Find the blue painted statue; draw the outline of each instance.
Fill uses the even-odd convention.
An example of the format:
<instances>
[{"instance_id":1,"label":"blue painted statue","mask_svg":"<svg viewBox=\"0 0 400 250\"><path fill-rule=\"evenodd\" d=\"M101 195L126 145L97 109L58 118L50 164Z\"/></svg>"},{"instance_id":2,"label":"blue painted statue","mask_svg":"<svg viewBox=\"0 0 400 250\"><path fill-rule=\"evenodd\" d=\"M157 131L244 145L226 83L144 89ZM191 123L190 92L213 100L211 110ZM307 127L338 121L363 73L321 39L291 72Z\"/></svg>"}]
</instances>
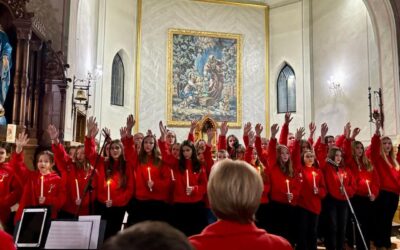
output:
<instances>
[{"instance_id":1,"label":"blue painted statue","mask_svg":"<svg viewBox=\"0 0 400 250\"><path fill-rule=\"evenodd\" d=\"M10 84L11 71L10 70L12 66L12 48L9 42L7 34L3 30L0 24L0 56L1 54L0 63L0 125L6 125L5 111L4 106L5 101Z\"/></svg>"}]
</instances>

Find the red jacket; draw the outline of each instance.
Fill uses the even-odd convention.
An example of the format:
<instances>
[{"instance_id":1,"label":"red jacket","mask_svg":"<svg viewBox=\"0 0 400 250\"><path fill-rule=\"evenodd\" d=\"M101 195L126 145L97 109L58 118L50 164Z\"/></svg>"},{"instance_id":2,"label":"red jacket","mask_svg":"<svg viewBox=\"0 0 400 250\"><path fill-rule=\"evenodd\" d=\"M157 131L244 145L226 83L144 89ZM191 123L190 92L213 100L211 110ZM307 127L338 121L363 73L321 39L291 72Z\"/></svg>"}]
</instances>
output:
<instances>
[{"instance_id":1,"label":"red jacket","mask_svg":"<svg viewBox=\"0 0 400 250\"><path fill-rule=\"evenodd\" d=\"M390 164L388 164L380 154L381 150L381 143L379 135L374 134L371 140L371 145L370 149L371 153L371 161L373 165L376 169L378 173L380 182L380 189L398 194L400 194L400 171L395 169L393 161L388 157Z\"/></svg>"},{"instance_id":2,"label":"red jacket","mask_svg":"<svg viewBox=\"0 0 400 250\"><path fill-rule=\"evenodd\" d=\"M13 237L2 230L0 230L0 236L1 248L4 250L16 250L16 248L14 242Z\"/></svg>"},{"instance_id":3,"label":"red jacket","mask_svg":"<svg viewBox=\"0 0 400 250\"><path fill-rule=\"evenodd\" d=\"M353 196L356 190L356 183L352 174L348 166L336 168L330 163L326 162L327 154L327 145L322 143L320 145L320 154L317 154L317 158L319 159L319 164L323 172L328 193L333 197L338 200L347 200L344 194L341 190L341 183L340 178L342 178L344 187L350 199Z\"/></svg>"},{"instance_id":4,"label":"red jacket","mask_svg":"<svg viewBox=\"0 0 400 250\"><path fill-rule=\"evenodd\" d=\"M349 166L355 179L356 185L357 187L355 195L364 196L366 197L369 196L369 192L367 184L367 179L371 194L377 197L379 193L379 189L380 185L378 173L374 167L371 171L367 171L365 167L362 163L360 159L359 163L363 165L358 166L356 161L352 155L351 140L347 139L343 142L343 146L345 153L345 165Z\"/></svg>"},{"instance_id":5,"label":"red jacket","mask_svg":"<svg viewBox=\"0 0 400 250\"><path fill-rule=\"evenodd\" d=\"M62 144L53 144L52 148L55 158L55 162L58 168L62 174L66 176L66 189L67 187L66 201L62 209L68 213L75 214L77 211L78 206L76 205L76 201L78 197L78 191L79 193L79 198L82 199L83 197L84 190L86 186L93 169L92 167L87 171L82 168L78 168L66 152ZM89 215L89 194L87 194L85 198L82 202L80 210L79 215ZM92 182L92 187L94 188L91 195L91 203L96 199L96 178L94 178ZM78 186L77 186L76 182L78 182Z\"/></svg>"},{"instance_id":6,"label":"red jacket","mask_svg":"<svg viewBox=\"0 0 400 250\"><path fill-rule=\"evenodd\" d=\"M277 202L291 205L293 206L297 204L297 200L301 191L302 181L301 173L294 170L294 173L292 177L286 175L280 168L277 164L277 152L276 147L277 142L276 138L271 139L268 146L268 154L269 156L268 161L270 168L270 180L271 184L270 199ZM289 191L293 194L293 198L290 203L287 196L288 189L289 184Z\"/></svg>"},{"instance_id":7,"label":"red jacket","mask_svg":"<svg viewBox=\"0 0 400 250\"><path fill-rule=\"evenodd\" d=\"M22 215L23 209L30 206L51 206L51 218L53 219L57 218L58 212L64 204L66 199L66 194L65 179L62 179L59 175L54 172L44 175L37 171L33 172L29 171L22 171L26 177L25 182L22 198L21 198L14 222L20 221ZM41 180L43 176L43 197L45 197L45 201L44 204L39 204L39 198L41 195Z\"/></svg>"},{"instance_id":8,"label":"red jacket","mask_svg":"<svg viewBox=\"0 0 400 250\"><path fill-rule=\"evenodd\" d=\"M218 220L218 221L206 227L201 234L193 236L189 238L190 243L198 250L218 250L222 249L237 250L249 249L254 250L263 250L267 249L282 250L288 250L292 249L290 243L282 237L276 235L268 234L265 230L257 228L254 223L245 224L241 224L224 220Z\"/></svg>"},{"instance_id":9,"label":"red jacket","mask_svg":"<svg viewBox=\"0 0 400 250\"><path fill-rule=\"evenodd\" d=\"M255 142L255 146L258 156L260 160L266 168L267 166L268 168L268 150L263 150L261 144L261 137L257 136L256 137Z\"/></svg>"},{"instance_id":10,"label":"red jacket","mask_svg":"<svg viewBox=\"0 0 400 250\"><path fill-rule=\"evenodd\" d=\"M151 200L168 201L170 189L170 187L172 180L170 168L164 163L160 162L159 166L154 165L151 159L149 159L149 163L145 164L140 162L135 168L136 184L136 198L139 200ZM154 184L151 191L147 184L150 177Z\"/></svg>"},{"instance_id":11,"label":"red jacket","mask_svg":"<svg viewBox=\"0 0 400 250\"><path fill-rule=\"evenodd\" d=\"M126 177L126 187L121 187L120 184L121 176L119 171L117 170L119 163L118 161L115 161L113 166L111 166L111 173L110 184L107 184L106 175L106 168L111 163L103 157L100 156L100 158L98 162L98 166L95 166L97 154L95 150L95 145L94 138L90 138L86 137L85 142L85 153L86 157L90 162L97 170L97 200L102 203L106 203L108 199L108 188L110 191L110 198L112 201L112 206L121 207L126 205L130 200L134 194L135 181L133 171L134 161L133 163L132 157L137 155L134 149L132 137L123 141L124 145L124 154L126 158L126 167L125 171Z\"/></svg>"},{"instance_id":12,"label":"red jacket","mask_svg":"<svg viewBox=\"0 0 400 250\"><path fill-rule=\"evenodd\" d=\"M256 166L253 164L252 163L252 158L253 148L252 146L248 146L246 149L245 154L245 161L249 163L251 165L256 168L256 169L260 174L263 178L263 181L264 187L261 199L261 203L264 204L265 204L269 202L269 193L271 188L270 181L270 176L268 168L264 165L264 172L262 176L261 173L261 166Z\"/></svg>"},{"instance_id":13,"label":"red jacket","mask_svg":"<svg viewBox=\"0 0 400 250\"><path fill-rule=\"evenodd\" d=\"M174 197L173 201L180 203L193 203L203 201L206 193L207 185L207 178L205 169L202 165L199 172L193 172L191 160L186 160L186 170L184 171L179 170L178 166L176 166L174 173L176 179L174 189ZM189 178L189 186L195 187L189 197L186 193L187 181L187 174Z\"/></svg>"},{"instance_id":14,"label":"red jacket","mask_svg":"<svg viewBox=\"0 0 400 250\"><path fill-rule=\"evenodd\" d=\"M14 174L16 172L13 170L23 163L21 158L17 154L13 153L9 162L7 163L0 163L0 221L3 225L7 223L11 211L11 207L19 201L21 197L22 193L22 186L17 180Z\"/></svg>"},{"instance_id":15,"label":"red jacket","mask_svg":"<svg viewBox=\"0 0 400 250\"><path fill-rule=\"evenodd\" d=\"M298 201L298 206L299 206L311 212L316 214L320 214L321 210L321 201L326 195L326 191L325 182L323 174L321 170L314 167L303 167L303 180L302 187ZM315 184L318 189L318 193L316 195L314 192L314 179L313 175L315 175Z\"/></svg>"}]
</instances>

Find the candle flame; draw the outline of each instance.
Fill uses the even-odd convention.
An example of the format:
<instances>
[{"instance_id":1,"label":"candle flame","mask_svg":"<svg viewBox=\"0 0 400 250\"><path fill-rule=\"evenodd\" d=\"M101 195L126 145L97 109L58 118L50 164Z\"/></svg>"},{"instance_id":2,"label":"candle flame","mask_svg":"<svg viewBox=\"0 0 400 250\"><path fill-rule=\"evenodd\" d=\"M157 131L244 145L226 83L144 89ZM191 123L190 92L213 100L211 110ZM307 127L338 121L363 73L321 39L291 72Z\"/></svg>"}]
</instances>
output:
<instances>
[{"instance_id":1,"label":"candle flame","mask_svg":"<svg viewBox=\"0 0 400 250\"><path fill-rule=\"evenodd\" d=\"M289 181L290 180L286 179L286 182L289 183Z\"/></svg>"}]
</instances>

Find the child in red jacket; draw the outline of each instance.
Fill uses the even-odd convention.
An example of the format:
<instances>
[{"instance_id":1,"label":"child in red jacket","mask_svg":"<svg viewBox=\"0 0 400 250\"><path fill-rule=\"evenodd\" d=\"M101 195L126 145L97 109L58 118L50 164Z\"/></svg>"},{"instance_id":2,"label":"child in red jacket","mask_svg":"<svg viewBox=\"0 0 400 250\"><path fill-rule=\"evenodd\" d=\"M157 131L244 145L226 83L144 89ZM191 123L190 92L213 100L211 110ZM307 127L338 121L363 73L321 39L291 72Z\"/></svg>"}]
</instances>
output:
<instances>
[{"instance_id":1,"label":"child in red jacket","mask_svg":"<svg viewBox=\"0 0 400 250\"><path fill-rule=\"evenodd\" d=\"M98 127L95 118L90 117L87 123L87 136L85 140L85 153L87 158L97 171L97 200L95 203L95 213L101 215L103 219L107 220L105 236L106 239L115 234L120 230L126 210L126 206L131 199L134 193L135 182L133 173L134 157L138 155L135 153L133 137L131 131L134 124L133 116L129 116L127 126L120 130L122 143L120 140L114 140L110 142L109 155L107 159L97 154L95 150L95 141L94 139L98 132Z\"/></svg>"},{"instance_id":2,"label":"child in red jacket","mask_svg":"<svg viewBox=\"0 0 400 250\"><path fill-rule=\"evenodd\" d=\"M139 154L134 168L136 179L136 201L133 206L132 211L129 215L128 221L132 224L147 220L155 220L168 222L170 219L170 206L168 203L169 193L172 180L170 169L168 165L161 159L161 153L157 144L157 141L153 134L148 134L143 138Z\"/></svg>"},{"instance_id":3,"label":"child in red jacket","mask_svg":"<svg viewBox=\"0 0 400 250\"><path fill-rule=\"evenodd\" d=\"M179 161L178 165L174 167L175 179L174 194L173 198L174 206L173 222L174 226L182 231L188 236L198 233L207 225L207 219L204 198L206 193L207 179L205 167L201 165L200 161L198 160L195 148L191 141L186 140L181 144Z\"/></svg>"},{"instance_id":4,"label":"child in red jacket","mask_svg":"<svg viewBox=\"0 0 400 250\"><path fill-rule=\"evenodd\" d=\"M295 210L301 189L302 183L302 178L301 173L294 168L288 147L281 145L277 146L276 134L278 133L279 129L278 125L274 124L271 128L271 138L268 147L268 164L270 171L270 180L271 184L270 199L270 211L271 215L269 230L272 233L280 235L286 238L293 246L295 243L295 231L296 225ZM297 146L294 150L299 150L298 143Z\"/></svg>"},{"instance_id":5,"label":"child in red jacket","mask_svg":"<svg viewBox=\"0 0 400 250\"><path fill-rule=\"evenodd\" d=\"M18 160L22 160L14 153L12 154L9 162L6 162L7 154L7 146L5 143L1 143L0 146L0 224L7 225L10 219L11 207L19 201L21 197L22 193L22 187L14 175L16 167L23 162L18 162ZM12 228L7 228L9 232L12 232Z\"/></svg>"},{"instance_id":6,"label":"child in red jacket","mask_svg":"<svg viewBox=\"0 0 400 250\"><path fill-rule=\"evenodd\" d=\"M56 220L58 212L64 204L66 199L66 195L65 179L62 179L56 172L52 171L55 164L54 159L54 155L49 151L43 151L38 154L37 169L36 171L32 171L28 170L25 164L21 164L16 170L19 181L24 184L23 194L19 204L19 207L14 221L15 223L20 220L23 212L23 209L27 207L38 206L49 206L51 209L51 218ZM23 161L22 149L28 143L27 134L20 134L16 142L16 152L22 163Z\"/></svg>"},{"instance_id":7,"label":"child in red jacket","mask_svg":"<svg viewBox=\"0 0 400 250\"><path fill-rule=\"evenodd\" d=\"M353 207L359 223L368 249L369 249L371 236L372 224L372 219L374 216L373 208L374 202L379 193L379 178L376 170L366 156L363 144L359 141L354 140L359 133L361 129L355 128L350 138L350 126L345 129L345 140L343 144L345 162L350 168L356 181L357 187L355 194L351 200ZM356 230L356 243L357 249L365 249L358 230ZM354 241L353 236L349 238L349 245L353 245Z\"/></svg>"},{"instance_id":8,"label":"child in red jacket","mask_svg":"<svg viewBox=\"0 0 400 250\"><path fill-rule=\"evenodd\" d=\"M325 242L327 249L340 249L344 248L344 243L349 210L345 193L347 193L348 198L350 198L354 195L356 188L356 184L351 171L344 163L342 150L340 148L333 146L327 151L328 146L325 142L325 137L328 131L328 126L324 123L321 128L321 143L319 153L317 156L324 175L327 189L327 197L325 198L323 208L327 218L327 224Z\"/></svg>"},{"instance_id":9,"label":"child in red jacket","mask_svg":"<svg viewBox=\"0 0 400 250\"><path fill-rule=\"evenodd\" d=\"M372 137L370 151L371 149L371 162L378 172L380 183L380 188L379 195L374 203L375 209L376 221L374 238L375 238L374 244L378 248L391 248L391 243L390 239L391 235L392 221L398 206L400 190L400 167L395 155L392 140L386 136L380 137L380 121L377 119L375 133Z\"/></svg>"},{"instance_id":10,"label":"child in red jacket","mask_svg":"<svg viewBox=\"0 0 400 250\"><path fill-rule=\"evenodd\" d=\"M261 199L260 206L256 213L256 225L260 228L267 230L267 226L270 219L271 215L268 209L269 197L269 193L271 186L269 173L269 169L262 163L254 146L256 138L253 131L248 132L248 147L246 148L245 157L246 162L253 166L261 176L263 180L263 187L264 187Z\"/></svg>"},{"instance_id":11,"label":"child in red jacket","mask_svg":"<svg viewBox=\"0 0 400 250\"><path fill-rule=\"evenodd\" d=\"M65 174L67 192L66 197L66 201L60 212L59 217L62 218L73 218L77 215L87 215L94 212L88 208L92 207L93 203L96 198L96 193L94 188L96 184L95 178L92 182L92 188L83 200L84 190L94 169L89 163L85 156L83 145L76 147L74 159L66 153L64 146L59 142L58 137L59 136L58 131L55 126L50 124L47 130L52 142L52 150L54 154L57 167L61 172ZM80 205L80 211L77 210Z\"/></svg>"}]
</instances>

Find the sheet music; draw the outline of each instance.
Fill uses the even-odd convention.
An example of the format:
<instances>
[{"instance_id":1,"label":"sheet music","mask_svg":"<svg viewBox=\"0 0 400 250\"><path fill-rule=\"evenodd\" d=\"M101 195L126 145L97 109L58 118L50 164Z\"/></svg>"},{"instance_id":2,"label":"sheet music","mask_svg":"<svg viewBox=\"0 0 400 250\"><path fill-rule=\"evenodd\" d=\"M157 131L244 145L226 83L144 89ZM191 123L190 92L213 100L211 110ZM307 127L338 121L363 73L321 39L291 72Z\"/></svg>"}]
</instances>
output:
<instances>
[{"instance_id":1,"label":"sheet music","mask_svg":"<svg viewBox=\"0 0 400 250\"><path fill-rule=\"evenodd\" d=\"M97 249L99 236L100 224L101 220L101 216L79 216L79 221L89 221L93 222L90 244L89 249Z\"/></svg>"},{"instance_id":2,"label":"sheet music","mask_svg":"<svg viewBox=\"0 0 400 250\"><path fill-rule=\"evenodd\" d=\"M91 233L92 227L93 222L89 221L52 221L47 239L45 245L45 249L88 249L89 247Z\"/></svg>"}]
</instances>

